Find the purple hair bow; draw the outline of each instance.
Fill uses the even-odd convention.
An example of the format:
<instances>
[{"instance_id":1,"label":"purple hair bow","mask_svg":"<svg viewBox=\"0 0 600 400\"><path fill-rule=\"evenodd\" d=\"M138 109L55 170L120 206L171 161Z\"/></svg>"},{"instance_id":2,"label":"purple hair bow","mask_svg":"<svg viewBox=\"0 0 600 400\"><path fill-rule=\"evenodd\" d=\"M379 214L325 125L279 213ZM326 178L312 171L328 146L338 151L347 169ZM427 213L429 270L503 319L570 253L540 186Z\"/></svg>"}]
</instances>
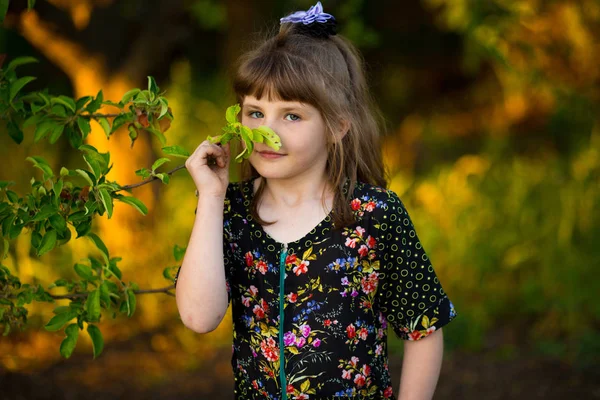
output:
<instances>
[{"instance_id":1,"label":"purple hair bow","mask_svg":"<svg viewBox=\"0 0 600 400\"><path fill-rule=\"evenodd\" d=\"M319 0L316 5L310 7L309 11L298 11L291 14L286 17L280 19L280 23L284 23L289 22L294 23L298 23L302 22L304 25L308 25L314 22L325 23L330 19L336 19L330 14L323 12L323 6Z\"/></svg>"}]
</instances>

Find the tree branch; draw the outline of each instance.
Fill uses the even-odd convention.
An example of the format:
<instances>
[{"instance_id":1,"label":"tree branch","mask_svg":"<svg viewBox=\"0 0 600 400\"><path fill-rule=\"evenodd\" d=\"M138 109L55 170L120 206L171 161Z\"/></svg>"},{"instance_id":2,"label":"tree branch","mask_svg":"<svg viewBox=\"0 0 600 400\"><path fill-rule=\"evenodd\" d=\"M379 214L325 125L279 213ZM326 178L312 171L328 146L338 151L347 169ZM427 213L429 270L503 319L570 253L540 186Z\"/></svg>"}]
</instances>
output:
<instances>
[{"instance_id":1,"label":"tree branch","mask_svg":"<svg viewBox=\"0 0 600 400\"><path fill-rule=\"evenodd\" d=\"M155 180L159 180L161 179L155 176L154 176L152 177L147 179L141 182L134 184L126 185L121 187L121 190L129 190L143 185L151 182ZM185 168L185 164L183 164L179 166L168 172L167 171L168 176L179 170Z\"/></svg>"},{"instance_id":2,"label":"tree branch","mask_svg":"<svg viewBox=\"0 0 600 400\"><path fill-rule=\"evenodd\" d=\"M153 289L138 290L134 290L134 294L143 294L164 293L170 296L175 296L170 290L174 289L175 285L174 284L163 288ZM63 299L70 299L72 300L80 298L87 298L88 294L86 293L73 293L75 294L55 295L49 295L54 299L58 300Z\"/></svg>"}]
</instances>

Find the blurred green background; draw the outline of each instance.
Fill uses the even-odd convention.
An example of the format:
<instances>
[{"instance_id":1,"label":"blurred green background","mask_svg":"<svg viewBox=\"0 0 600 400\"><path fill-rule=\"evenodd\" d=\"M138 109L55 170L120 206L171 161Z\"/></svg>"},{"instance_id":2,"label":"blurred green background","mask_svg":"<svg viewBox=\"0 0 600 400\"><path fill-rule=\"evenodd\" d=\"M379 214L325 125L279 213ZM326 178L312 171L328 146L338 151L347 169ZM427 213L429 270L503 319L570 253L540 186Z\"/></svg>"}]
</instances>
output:
<instances>
[{"instance_id":1,"label":"blurred green background","mask_svg":"<svg viewBox=\"0 0 600 400\"><path fill-rule=\"evenodd\" d=\"M373 92L386 117L387 127L382 149L391 179L390 186L404 201L444 287L460 316L445 328L446 355L435 399L478 398L600 398L598 369L600 357L600 209L600 2L596 0L565 1L458 0L380 1L325 1L323 9L337 17L339 30L363 52ZM42 62L21 67L20 74L39 77L28 87L78 97L104 91L104 98L117 101L130 87L144 87L147 75L155 76L176 116L167 135L169 144L180 144L190 151L223 126L225 109L235 101L229 82L230 65L259 35L277 27L278 19L292 11L309 9L313 1L237 0L54 0L37 2L34 11L26 11L26 1L12 1L0 35L0 52L12 57L34 55ZM216 331L199 336L180 323L174 298L161 295L143 295L133 320L102 318L106 347L99 360L91 361L91 344L81 339L71 360L61 360L57 349L64 334L45 332L42 326L50 318L52 306L38 305L31 308L29 329L0 339L0 398L71 398L85 392L87 398L232 398L230 313ZM148 205L151 213L144 218L117 206L114 218L96 223L112 254L123 256L122 271L143 288L166 286L161 269L173 264L172 246L186 246L194 219L194 183L184 170L175 174L169 186L146 185L133 193ZM34 169L24 158L42 154L56 166L83 163L66 142L34 144L30 133L21 145L14 144L0 126L0 180L15 180L20 194L26 193ZM71 273L73 263L91 249L87 244L72 244L37 259L29 257L29 238L23 235L16 242L6 263L26 282L48 283ZM148 166L161 155L159 142L143 137L130 150L126 131L109 143L97 125L89 141L101 151L110 151L115 165L111 178L122 184L138 182L134 170ZM389 335L395 392L399 384L402 342ZM232 166L231 181L239 180L238 166Z\"/></svg>"}]
</instances>

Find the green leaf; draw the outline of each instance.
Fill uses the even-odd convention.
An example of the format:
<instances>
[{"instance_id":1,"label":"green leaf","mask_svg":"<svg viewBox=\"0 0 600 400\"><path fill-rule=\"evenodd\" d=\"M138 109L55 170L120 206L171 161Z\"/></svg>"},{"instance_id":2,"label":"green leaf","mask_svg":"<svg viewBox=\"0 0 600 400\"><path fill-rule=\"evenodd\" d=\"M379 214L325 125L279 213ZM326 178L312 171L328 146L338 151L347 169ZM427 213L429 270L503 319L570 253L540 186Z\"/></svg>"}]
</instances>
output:
<instances>
[{"instance_id":1,"label":"green leaf","mask_svg":"<svg viewBox=\"0 0 600 400\"><path fill-rule=\"evenodd\" d=\"M6 72L12 71L16 69L16 67L27 64L31 63L35 63L39 62L36 58L27 56L23 57L20 57L16 58L10 62L6 68ZM0 1L0 3L1 3L5 1ZM2 6L0 6L1 10Z\"/></svg>"},{"instance_id":2,"label":"green leaf","mask_svg":"<svg viewBox=\"0 0 600 400\"><path fill-rule=\"evenodd\" d=\"M226 119L229 124L239 123L237 116L241 109L240 105L239 104L235 104L235 105L228 107L226 111Z\"/></svg>"},{"instance_id":3,"label":"green leaf","mask_svg":"<svg viewBox=\"0 0 600 400\"><path fill-rule=\"evenodd\" d=\"M98 117L97 121L102 127L107 137L110 137L111 129L111 127L109 121L104 117Z\"/></svg>"},{"instance_id":4,"label":"green leaf","mask_svg":"<svg viewBox=\"0 0 600 400\"><path fill-rule=\"evenodd\" d=\"M133 115L130 113L119 114L113 121L112 130L112 132L116 132L115 131L126 123L131 122Z\"/></svg>"},{"instance_id":5,"label":"green leaf","mask_svg":"<svg viewBox=\"0 0 600 400\"><path fill-rule=\"evenodd\" d=\"M64 96L60 95L62 96L55 97L51 99L51 104L54 105L58 103L64 106L68 109L72 111L74 113L76 110L76 104L74 100L68 97Z\"/></svg>"},{"instance_id":6,"label":"green leaf","mask_svg":"<svg viewBox=\"0 0 600 400\"><path fill-rule=\"evenodd\" d=\"M84 177L89 184L90 186L94 186L94 183L91 178L89 172L81 169L76 169L76 172L83 177Z\"/></svg>"},{"instance_id":7,"label":"green leaf","mask_svg":"<svg viewBox=\"0 0 600 400\"><path fill-rule=\"evenodd\" d=\"M49 138L49 140L50 144L54 144L60 137L62 134L65 128L65 125L56 125L53 129Z\"/></svg>"},{"instance_id":8,"label":"green leaf","mask_svg":"<svg viewBox=\"0 0 600 400\"><path fill-rule=\"evenodd\" d=\"M106 210L108 215L108 219L112 218L113 210L113 205L112 198L109 193L106 189L100 189L99 191L102 202Z\"/></svg>"},{"instance_id":9,"label":"green leaf","mask_svg":"<svg viewBox=\"0 0 600 400\"><path fill-rule=\"evenodd\" d=\"M91 114L95 113L101 106L103 101L103 94L101 89L97 94L96 98L89 103L86 108L86 111L90 113Z\"/></svg>"},{"instance_id":10,"label":"green leaf","mask_svg":"<svg viewBox=\"0 0 600 400\"><path fill-rule=\"evenodd\" d=\"M11 84L10 88L9 101L11 104L13 100L21 89L27 84L32 81L36 79L35 77L22 77Z\"/></svg>"},{"instance_id":11,"label":"green leaf","mask_svg":"<svg viewBox=\"0 0 600 400\"><path fill-rule=\"evenodd\" d=\"M171 155L176 157L187 158L191 155L182 147L177 145L173 146L162 147L163 152L166 154Z\"/></svg>"},{"instance_id":12,"label":"green leaf","mask_svg":"<svg viewBox=\"0 0 600 400\"><path fill-rule=\"evenodd\" d=\"M127 290L126 296L127 304L127 316L130 317L134 314L136 307L136 299L135 294L131 288L130 288L128 289Z\"/></svg>"},{"instance_id":13,"label":"green leaf","mask_svg":"<svg viewBox=\"0 0 600 400\"><path fill-rule=\"evenodd\" d=\"M152 171L154 171L161 166L166 163L172 161L168 158L160 158L153 163L152 167Z\"/></svg>"},{"instance_id":14,"label":"green leaf","mask_svg":"<svg viewBox=\"0 0 600 400\"><path fill-rule=\"evenodd\" d=\"M168 174L164 173L159 173L154 175L161 180L164 184L168 184L170 181L170 177Z\"/></svg>"},{"instance_id":15,"label":"green leaf","mask_svg":"<svg viewBox=\"0 0 600 400\"><path fill-rule=\"evenodd\" d=\"M114 260L110 260L108 269L111 272L120 280L122 277L122 273L121 271L116 264L116 260L112 259Z\"/></svg>"},{"instance_id":16,"label":"green leaf","mask_svg":"<svg viewBox=\"0 0 600 400\"><path fill-rule=\"evenodd\" d=\"M185 247L180 247L179 245L175 245L173 251L174 256L175 260L179 262L180 261L182 260L185 254L187 248Z\"/></svg>"},{"instance_id":17,"label":"green leaf","mask_svg":"<svg viewBox=\"0 0 600 400\"><path fill-rule=\"evenodd\" d=\"M158 94L159 90L159 88L157 85L155 80L152 76L148 76L148 91L155 94Z\"/></svg>"},{"instance_id":18,"label":"green leaf","mask_svg":"<svg viewBox=\"0 0 600 400\"><path fill-rule=\"evenodd\" d=\"M120 102L120 103L124 105L128 103L133 97L141 91L141 90L137 88L129 91L124 94Z\"/></svg>"},{"instance_id":19,"label":"green leaf","mask_svg":"<svg viewBox=\"0 0 600 400\"><path fill-rule=\"evenodd\" d=\"M65 324L77 316L77 311L72 309L70 311L58 314L51 318L48 323L43 327L50 332L57 331L62 328Z\"/></svg>"},{"instance_id":20,"label":"green leaf","mask_svg":"<svg viewBox=\"0 0 600 400\"><path fill-rule=\"evenodd\" d=\"M256 142L257 135L262 136L263 139L265 144L277 151L280 149L281 143L279 136L270 128L266 126L260 126L252 130L254 134L255 140ZM260 140L262 144L263 140Z\"/></svg>"},{"instance_id":21,"label":"green leaf","mask_svg":"<svg viewBox=\"0 0 600 400\"><path fill-rule=\"evenodd\" d=\"M77 118L77 124L84 138L91 132L91 128L89 119L80 116L80 117Z\"/></svg>"},{"instance_id":22,"label":"green leaf","mask_svg":"<svg viewBox=\"0 0 600 400\"><path fill-rule=\"evenodd\" d=\"M20 144L22 143L24 136L22 131L17 124L10 120L7 125L8 133L15 143Z\"/></svg>"},{"instance_id":23,"label":"green leaf","mask_svg":"<svg viewBox=\"0 0 600 400\"><path fill-rule=\"evenodd\" d=\"M101 354L104 344L102 335L100 330L94 325L88 324L87 331L92 341L93 349L94 359Z\"/></svg>"},{"instance_id":24,"label":"green leaf","mask_svg":"<svg viewBox=\"0 0 600 400\"><path fill-rule=\"evenodd\" d=\"M99 322L101 313L100 302L100 291L97 289L89 292L86 302L85 308L88 316L88 320L92 322Z\"/></svg>"},{"instance_id":25,"label":"green leaf","mask_svg":"<svg viewBox=\"0 0 600 400\"><path fill-rule=\"evenodd\" d=\"M58 125L55 121L51 120L45 120L45 121L37 125L34 134L34 143L36 143L40 140L45 136L47 132L51 131L55 128L54 127Z\"/></svg>"},{"instance_id":26,"label":"green leaf","mask_svg":"<svg viewBox=\"0 0 600 400\"><path fill-rule=\"evenodd\" d=\"M92 96L84 96L77 100L76 105L76 109L78 110L82 110L85 104L93 98Z\"/></svg>"},{"instance_id":27,"label":"green leaf","mask_svg":"<svg viewBox=\"0 0 600 400\"><path fill-rule=\"evenodd\" d=\"M156 129L152 127L145 127L147 128L142 128L156 136L159 140L163 146L165 145L167 140L163 133Z\"/></svg>"},{"instance_id":28,"label":"green leaf","mask_svg":"<svg viewBox=\"0 0 600 400\"><path fill-rule=\"evenodd\" d=\"M58 197L61 194L63 186L63 181L62 179L58 179L53 185L52 191L56 194L54 195ZM63 169L67 169L62 166L61 171L61 176L63 176ZM68 174L68 170L67 170L67 174Z\"/></svg>"},{"instance_id":29,"label":"green leaf","mask_svg":"<svg viewBox=\"0 0 600 400\"><path fill-rule=\"evenodd\" d=\"M160 99L161 109L161 111L158 118L160 119L161 118L168 113L168 102L166 98L162 97Z\"/></svg>"},{"instance_id":30,"label":"green leaf","mask_svg":"<svg viewBox=\"0 0 600 400\"><path fill-rule=\"evenodd\" d=\"M144 205L142 201L132 196L125 196L119 195L116 199L132 206L136 209L143 215L147 215L148 211L147 207Z\"/></svg>"},{"instance_id":31,"label":"green leaf","mask_svg":"<svg viewBox=\"0 0 600 400\"><path fill-rule=\"evenodd\" d=\"M10 248L9 242L5 237L3 240L3 247L0 257L0 261L6 259L8 255L9 248Z\"/></svg>"},{"instance_id":32,"label":"green leaf","mask_svg":"<svg viewBox=\"0 0 600 400\"><path fill-rule=\"evenodd\" d=\"M109 252L103 241L95 234L90 232L87 236L96 246L102 253L106 261L110 260L109 259Z\"/></svg>"},{"instance_id":33,"label":"green leaf","mask_svg":"<svg viewBox=\"0 0 600 400\"><path fill-rule=\"evenodd\" d=\"M59 214L55 214L51 216L50 216L49 220L51 225L57 232L58 233L62 233L67 230L67 224L65 219Z\"/></svg>"},{"instance_id":34,"label":"green leaf","mask_svg":"<svg viewBox=\"0 0 600 400\"><path fill-rule=\"evenodd\" d=\"M57 231L55 230L51 230L46 232L46 233L42 239L40 246L37 253L38 256L41 256L46 253L50 251L55 247L57 240Z\"/></svg>"},{"instance_id":35,"label":"green leaf","mask_svg":"<svg viewBox=\"0 0 600 400\"><path fill-rule=\"evenodd\" d=\"M93 271L91 267L84 264L80 264L76 263L74 267L75 272L82 278L91 281L91 280L95 280L96 278L93 273Z\"/></svg>"},{"instance_id":36,"label":"green leaf","mask_svg":"<svg viewBox=\"0 0 600 400\"><path fill-rule=\"evenodd\" d=\"M37 0L28 0L28 10L30 10L34 8L35 4L35 1Z\"/></svg>"},{"instance_id":37,"label":"green leaf","mask_svg":"<svg viewBox=\"0 0 600 400\"><path fill-rule=\"evenodd\" d=\"M77 324L73 323L68 326L65 330L66 336L61 343L60 348L60 354L65 358L70 358L76 345L79 333L79 328Z\"/></svg>"}]
</instances>

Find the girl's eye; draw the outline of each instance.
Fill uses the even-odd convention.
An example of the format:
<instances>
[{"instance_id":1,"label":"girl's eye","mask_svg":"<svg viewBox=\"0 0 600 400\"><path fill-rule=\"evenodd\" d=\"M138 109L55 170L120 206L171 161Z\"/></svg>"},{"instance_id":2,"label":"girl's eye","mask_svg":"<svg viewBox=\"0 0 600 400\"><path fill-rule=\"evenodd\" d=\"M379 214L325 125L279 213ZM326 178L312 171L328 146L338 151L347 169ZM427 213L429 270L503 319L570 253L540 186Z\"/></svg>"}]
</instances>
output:
<instances>
[{"instance_id":1,"label":"girl's eye","mask_svg":"<svg viewBox=\"0 0 600 400\"><path fill-rule=\"evenodd\" d=\"M251 117L253 117L253 114L257 114L255 113L261 114L261 116L255 117L256 118L262 118L262 114L261 112L257 111L251 111L253 112L249 112L248 115Z\"/></svg>"},{"instance_id":2,"label":"girl's eye","mask_svg":"<svg viewBox=\"0 0 600 400\"><path fill-rule=\"evenodd\" d=\"M294 114L288 114L287 116L295 117L290 120L292 121L296 121L300 119L300 117Z\"/></svg>"}]
</instances>

